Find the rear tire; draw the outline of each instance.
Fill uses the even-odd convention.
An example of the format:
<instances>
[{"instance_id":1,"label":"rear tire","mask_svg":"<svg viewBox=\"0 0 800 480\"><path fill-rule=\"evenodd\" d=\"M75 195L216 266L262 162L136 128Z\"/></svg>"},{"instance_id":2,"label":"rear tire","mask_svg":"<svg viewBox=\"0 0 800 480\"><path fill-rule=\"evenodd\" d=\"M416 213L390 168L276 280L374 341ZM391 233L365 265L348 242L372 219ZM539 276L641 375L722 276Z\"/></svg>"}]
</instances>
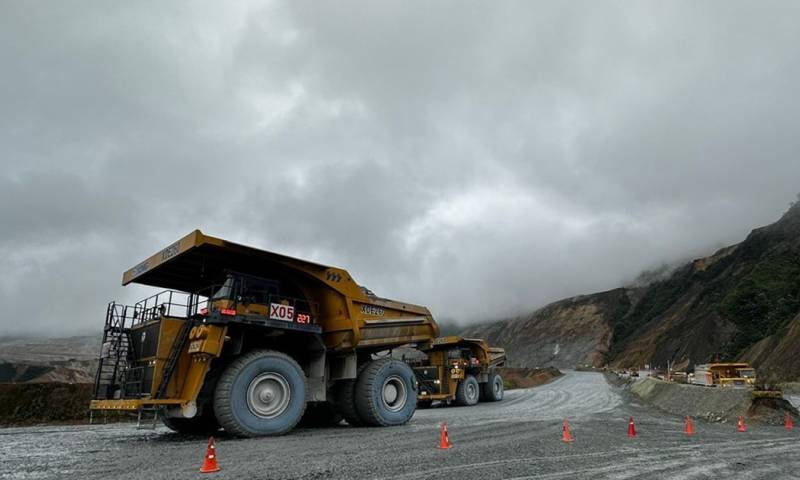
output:
<instances>
[{"instance_id":1,"label":"rear tire","mask_svg":"<svg viewBox=\"0 0 800 480\"><path fill-rule=\"evenodd\" d=\"M280 352L267 350L258 350L244 354L232 362L222 374L216 387L214 397L214 408L217 420L227 432L235 436L248 437L268 435L281 435L287 433L299 422L306 408L307 386L305 374L296 361L287 355Z\"/></svg>"},{"instance_id":2,"label":"rear tire","mask_svg":"<svg viewBox=\"0 0 800 480\"><path fill-rule=\"evenodd\" d=\"M369 426L392 426L405 424L414 414L417 404L416 378L412 369L404 362L390 358L383 358L370 362L358 378L355 390L355 403L360 418Z\"/></svg>"},{"instance_id":3,"label":"rear tire","mask_svg":"<svg viewBox=\"0 0 800 480\"><path fill-rule=\"evenodd\" d=\"M464 406L472 406L478 403L480 393L480 386L476 379L473 375L466 375L463 381L461 381L457 387L455 400L457 405Z\"/></svg>"},{"instance_id":4,"label":"rear tire","mask_svg":"<svg viewBox=\"0 0 800 480\"><path fill-rule=\"evenodd\" d=\"M490 371L487 382L481 385L481 395L480 400L486 402L494 402L502 400L504 395L504 386L502 378L499 374L494 371Z\"/></svg>"}]
</instances>

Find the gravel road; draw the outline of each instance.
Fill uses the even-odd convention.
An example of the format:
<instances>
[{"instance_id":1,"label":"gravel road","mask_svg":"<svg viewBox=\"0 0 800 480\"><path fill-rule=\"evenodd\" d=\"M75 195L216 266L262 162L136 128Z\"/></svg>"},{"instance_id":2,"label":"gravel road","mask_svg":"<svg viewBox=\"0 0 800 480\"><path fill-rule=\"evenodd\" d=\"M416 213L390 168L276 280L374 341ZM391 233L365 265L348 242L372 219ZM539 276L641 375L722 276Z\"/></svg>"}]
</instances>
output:
<instances>
[{"instance_id":1,"label":"gravel road","mask_svg":"<svg viewBox=\"0 0 800 480\"><path fill-rule=\"evenodd\" d=\"M689 439L682 434L683 421L636 404L617 387L610 386L601 374L567 371L566 375L542 387L507 392L504 402L467 407L436 408L418 411L407 426L391 428L355 428L299 429L284 437L253 439L218 438L217 450L222 472L210 475L219 478L288 479L359 478L397 479L442 478L463 480L478 479L666 478L800 478L800 430L786 431L781 427L751 426L747 433L737 433L733 425L695 422L696 435ZM205 438L183 438L162 428L145 432L128 425L0 428L0 479L77 478L148 479L209 477L198 473L205 449ZM440 421L447 421L454 448L445 451L436 449ZM572 445L560 442L562 418L569 417L576 440ZM628 415L635 418L639 434L634 440L626 437Z\"/></svg>"}]
</instances>

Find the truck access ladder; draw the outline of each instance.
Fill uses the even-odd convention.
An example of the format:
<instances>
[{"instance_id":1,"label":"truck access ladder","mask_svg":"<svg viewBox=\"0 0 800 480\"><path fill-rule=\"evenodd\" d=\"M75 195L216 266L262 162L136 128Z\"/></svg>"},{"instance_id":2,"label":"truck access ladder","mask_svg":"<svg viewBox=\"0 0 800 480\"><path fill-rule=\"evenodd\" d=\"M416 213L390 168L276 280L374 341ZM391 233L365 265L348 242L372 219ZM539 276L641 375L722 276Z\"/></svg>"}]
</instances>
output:
<instances>
[{"instance_id":1,"label":"truck access ladder","mask_svg":"<svg viewBox=\"0 0 800 480\"><path fill-rule=\"evenodd\" d=\"M165 365L160 383L155 395L153 398L157 399L161 398L165 395L168 385L179 359L181 353L186 345L191 328L195 325L191 319L188 319L183 322L171 348L169 356Z\"/></svg>"},{"instance_id":2,"label":"truck access ladder","mask_svg":"<svg viewBox=\"0 0 800 480\"><path fill-rule=\"evenodd\" d=\"M128 307L111 301L107 307L105 326L103 332L101 352L95 378L95 384L94 399L108 399L119 398L124 395L124 391L126 384L126 378L132 355L131 346L130 331L126 326Z\"/></svg>"}]
</instances>

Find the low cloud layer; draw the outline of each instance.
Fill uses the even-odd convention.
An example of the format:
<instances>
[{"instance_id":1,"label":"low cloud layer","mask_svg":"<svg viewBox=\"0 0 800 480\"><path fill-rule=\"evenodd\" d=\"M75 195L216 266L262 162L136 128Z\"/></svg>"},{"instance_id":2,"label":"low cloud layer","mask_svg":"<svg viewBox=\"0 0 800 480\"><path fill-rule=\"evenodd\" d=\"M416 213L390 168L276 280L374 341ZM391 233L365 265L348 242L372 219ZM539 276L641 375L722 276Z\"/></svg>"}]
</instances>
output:
<instances>
[{"instance_id":1,"label":"low cloud layer","mask_svg":"<svg viewBox=\"0 0 800 480\"><path fill-rule=\"evenodd\" d=\"M741 240L751 228L776 220L800 189L800 96L800 5L792 2L586 2L423 3L391 2L145 3L7 3L0 7L0 218L0 302L0 335L35 334L58 335L100 331L107 300L135 301L150 289L119 286L121 272L195 228L231 240L347 268L356 280L382 295L428 305L438 318L466 322L513 314L570 295L615 287L651 266L710 253L715 247Z\"/></svg>"}]
</instances>

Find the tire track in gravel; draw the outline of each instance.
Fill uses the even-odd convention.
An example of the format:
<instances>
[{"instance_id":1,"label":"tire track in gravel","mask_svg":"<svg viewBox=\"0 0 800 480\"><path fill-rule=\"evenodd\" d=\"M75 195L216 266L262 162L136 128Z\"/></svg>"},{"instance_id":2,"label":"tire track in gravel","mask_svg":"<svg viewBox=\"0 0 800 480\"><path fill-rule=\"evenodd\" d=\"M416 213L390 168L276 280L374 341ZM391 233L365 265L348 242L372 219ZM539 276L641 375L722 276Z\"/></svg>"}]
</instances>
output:
<instances>
[{"instance_id":1,"label":"tire track in gravel","mask_svg":"<svg viewBox=\"0 0 800 480\"><path fill-rule=\"evenodd\" d=\"M527 389L507 391L503 402L483 403L473 407L439 407L417 411L413 422L421 424L446 421L450 424L465 422L473 425L479 422L513 422L521 420L549 420L562 419L566 417L575 418L612 411L622 403L621 397L611 389L601 374L586 372L568 372L567 374L543 386Z\"/></svg>"},{"instance_id":2,"label":"tire track in gravel","mask_svg":"<svg viewBox=\"0 0 800 480\"><path fill-rule=\"evenodd\" d=\"M782 455L796 457L797 439L793 438L777 440L727 441L722 444L704 445L691 444L668 447L659 447L645 450L635 447L625 447L617 449L612 452L607 451L505 459L490 461L476 462L417 471L391 477L397 479L427 478L437 475L457 475L465 471L474 473L483 469L493 470L502 465L525 465L540 466L547 463L557 463L566 464L571 460L590 460L601 463L603 459L623 457L629 461L614 464L598 465L580 469L570 469L560 472L546 473L540 472L530 475L511 477L515 480L542 478L570 478L576 475L602 475L606 478L623 479L645 477L654 474L670 474L666 477L659 475L654 478L713 478L708 476L710 470L731 470L731 462L714 462L721 456L740 457L750 462L762 462L766 465L748 473L757 478L763 478L761 474L787 471L787 465L770 465L769 459ZM788 467L795 472L800 464L800 459L795 458ZM689 460L694 460L695 465L690 465ZM686 470L690 467L692 473Z\"/></svg>"}]
</instances>

